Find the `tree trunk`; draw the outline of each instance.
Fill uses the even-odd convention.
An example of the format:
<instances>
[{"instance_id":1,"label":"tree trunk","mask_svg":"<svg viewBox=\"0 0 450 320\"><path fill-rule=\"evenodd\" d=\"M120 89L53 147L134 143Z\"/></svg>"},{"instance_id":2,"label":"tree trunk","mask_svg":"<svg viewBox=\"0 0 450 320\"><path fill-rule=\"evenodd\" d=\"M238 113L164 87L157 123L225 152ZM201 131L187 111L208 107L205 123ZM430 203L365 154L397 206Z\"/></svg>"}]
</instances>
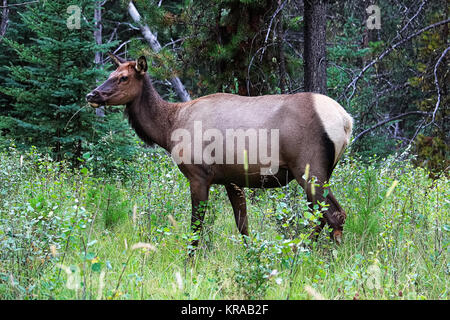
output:
<instances>
[{"instance_id":1,"label":"tree trunk","mask_svg":"<svg viewBox=\"0 0 450 320\"><path fill-rule=\"evenodd\" d=\"M368 48L369 46L369 42L372 42L377 40L377 34L378 30L376 29L370 29L366 27L363 28L363 33L362 48ZM365 0L359 5L358 9L362 12L366 13L365 9L372 5L376 4L374 0ZM362 67L364 67L370 59L370 55L364 55L361 57ZM367 15L364 15L365 19L367 19Z\"/></svg>"},{"instance_id":2,"label":"tree trunk","mask_svg":"<svg viewBox=\"0 0 450 320\"><path fill-rule=\"evenodd\" d=\"M2 21L1 19L0 30L0 40L3 38L6 33L8 23L9 11L7 4L7 0L3 0Z\"/></svg>"},{"instance_id":3,"label":"tree trunk","mask_svg":"<svg viewBox=\"0 0 450 320\"><path fill-rule=\"evenodd\" d=\"M101 23L102 18L102 14L101 9L102 11L102 5L101 1L96 1L94 11L94 18L95 24L94 35L95 41L97 45L101 45L102 43L102 21ZM95 54L95 63L99 66L102 62L102 53L98 50Z\"/></svg>"},{"instance_id":4,"label":"tree trunk","mask_svg":"<svg viewBox=\"0 0 450 320\"><path fill-rule=\"evenodd\" d=\"M305 21L304 34L304 60L305 58L304 72L305 76L304 80L305 92L315 92L325 94L327 90L326 85L327 81L326 72L326 24L327 0L305 0L304 5L304 17Z\"/></svg>"},{"instance_id":5,"label":"tree trunk","mask_svg":"<svg viewBox=\"0 0 450 320\"><path fill-rule=\"evenodd\" d=\"M161 50L161 46L156 37L151 31L148 25L141 24L141 17L139 13L134 5L132 1L130 1L128 7L128 11L134 22L138 24L141 30L142 35L154 52L158 52ZM169 80L172 86L179 97L183 102L191 100L189 93L186 90L184 86L178 77L175 77Z\"/></svg>"},{"instance_id":6,"label":"tree trunk","mask_svg":"<svg viewBox=\"0 0 450 320\"><path fill-rule=\"evenodd\" d=\"M279 15L276 28L277 32L276 31L277 37L278 59L278 67L280 82L280 87L281 93L286 93L288 92L286 84L286 65L284 53L283 49L284 39L284 32L282 22L282 13L279 13Z\"/></svg>"},{"instance_id":7,"label":"tree trunk","mask_svg":"<svg viewBox=\"0 0 450 320\"><path fill-rule=\"evenodd\" d=\"M102 43L102 5L105 3L101 1L96 1L94 11L94 19L95 23L94 36L95 41L97 45L101 45ZM99 66L102 64L102 52L96 50L95 55L95 60L94 60L96 65ZM99 107L101 108L96 108L95 111L97 116L101 118L105 117L104 106ZM97 82L99 82L98 80L97 78Z\"/></svg>"}]
</instances>

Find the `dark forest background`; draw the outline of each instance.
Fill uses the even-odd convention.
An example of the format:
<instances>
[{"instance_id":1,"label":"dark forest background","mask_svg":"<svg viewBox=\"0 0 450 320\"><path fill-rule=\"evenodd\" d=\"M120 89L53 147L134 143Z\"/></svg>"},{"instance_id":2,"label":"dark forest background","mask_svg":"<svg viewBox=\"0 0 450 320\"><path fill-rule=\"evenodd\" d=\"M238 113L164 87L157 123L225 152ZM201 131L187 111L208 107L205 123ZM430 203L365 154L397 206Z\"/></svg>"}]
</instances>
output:
<instances>
[{"instance_id":1,"label":"dark forest background","mask_svg":"<svg viewBox=\"0 0 450 320\"><path fill-rule=\"evenodd\" d=\"M28 149L32 146L58 160L67 159L77 166L80 159L96 156L98 165L107 170L127 163L142 146L123 118L120 107L96 111L86 105L84 96L113 70L106 52L111 51L129 60L143 54L151 61L150 73L160 94L167 100L176 101L191 99L215 92L228 92L243 95L279 94L312 91L324 93L337 100L356 119L351 152L366 158L373 156L384 157L390 154L413 155L417 165L427 167L436 177L449 168L448 82L449 8L447 0L360 0L356 1L296 0L152 0L142 1L102 0L47 1L1 0L0 53L0 146L5 149L13 143L20 149Z\"/></svg>"}]
</instances>

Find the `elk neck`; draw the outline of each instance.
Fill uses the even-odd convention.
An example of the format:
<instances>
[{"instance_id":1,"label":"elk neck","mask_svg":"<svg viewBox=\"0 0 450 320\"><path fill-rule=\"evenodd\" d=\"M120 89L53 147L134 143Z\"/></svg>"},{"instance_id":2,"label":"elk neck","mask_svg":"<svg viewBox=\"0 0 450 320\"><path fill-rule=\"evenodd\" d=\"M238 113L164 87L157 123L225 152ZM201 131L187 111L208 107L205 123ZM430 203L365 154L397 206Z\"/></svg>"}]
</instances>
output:
<instances>
[{"instance_id":1,"label":"elk neck","mask_svg":"<svg viewBox=\"0 0 450 320\"><path fill-rule=\"evenodd\" d=\"M139 137L150 146L156 144L167 150L174 116L175 114L176 105L163 100L153 86L149 77L146 73L142 85L142 89L140 94L131 102L126 105L125 113L128 117L129 122Z\"/></svg>"}]
</instances>

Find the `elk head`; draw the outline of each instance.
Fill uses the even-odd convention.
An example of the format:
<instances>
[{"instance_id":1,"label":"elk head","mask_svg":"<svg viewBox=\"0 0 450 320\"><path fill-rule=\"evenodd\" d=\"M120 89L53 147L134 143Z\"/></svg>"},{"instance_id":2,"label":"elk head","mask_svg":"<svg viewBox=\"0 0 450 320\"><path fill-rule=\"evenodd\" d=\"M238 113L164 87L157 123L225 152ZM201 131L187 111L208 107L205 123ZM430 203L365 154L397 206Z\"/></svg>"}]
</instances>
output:
<instances>
[{"instance_id":1,"label":"elk head","mask_svg":"<svg viewBox=\"0 0 450 320\"><path fill-rule=\"evenodd\" d=\"M108 53L112 62L117 68L114 72L112 72L106 81L91 92L86 97L87 102L93 107L96 108L102 105L124 105L132 101L141 93L143 80L148 67L146 58L143 56L139 57L136 61L127 61L111 53Z\"/></svg>"}]
</instances>

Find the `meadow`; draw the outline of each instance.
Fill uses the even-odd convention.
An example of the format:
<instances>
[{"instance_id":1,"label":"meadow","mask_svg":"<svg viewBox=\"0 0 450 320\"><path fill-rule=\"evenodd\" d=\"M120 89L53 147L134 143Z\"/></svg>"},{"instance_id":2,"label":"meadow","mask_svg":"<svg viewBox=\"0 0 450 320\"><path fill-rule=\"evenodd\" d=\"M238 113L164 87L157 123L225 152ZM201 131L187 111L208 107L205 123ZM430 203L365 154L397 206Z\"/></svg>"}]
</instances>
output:
<instances>
[{"instance_id":1,"label":"meadow","mask_svg":"<svg viewBox=\"0 0 450 320\"><path fill-rule=\"evenodd\" d=\"M75 169L65 162L57 162L33 149L25 153L12 147L0 154L0 299L418 299L448 299L449 281L450 183L445 176L432 181L424 169L413 167L405 155L363 161L346 153L334 172L330 183L333 191L347 212L343 242L340 246L332 242L327 231L322 232L317 242L311 242L307 237L321 212L307 212L306 196L295 181L283 188L266 190L246 190L250 229L250 236L244 243L235 226L231 205L222 186L213 186L199 248L193 258L189 259L190 242L194 236L190 231L190 197L188 183L168 155L160 149L144 149L132 162L119 164L116 170L100 174L94 156L85 153L80 167Z\"/></svg>"}]
</instances>

